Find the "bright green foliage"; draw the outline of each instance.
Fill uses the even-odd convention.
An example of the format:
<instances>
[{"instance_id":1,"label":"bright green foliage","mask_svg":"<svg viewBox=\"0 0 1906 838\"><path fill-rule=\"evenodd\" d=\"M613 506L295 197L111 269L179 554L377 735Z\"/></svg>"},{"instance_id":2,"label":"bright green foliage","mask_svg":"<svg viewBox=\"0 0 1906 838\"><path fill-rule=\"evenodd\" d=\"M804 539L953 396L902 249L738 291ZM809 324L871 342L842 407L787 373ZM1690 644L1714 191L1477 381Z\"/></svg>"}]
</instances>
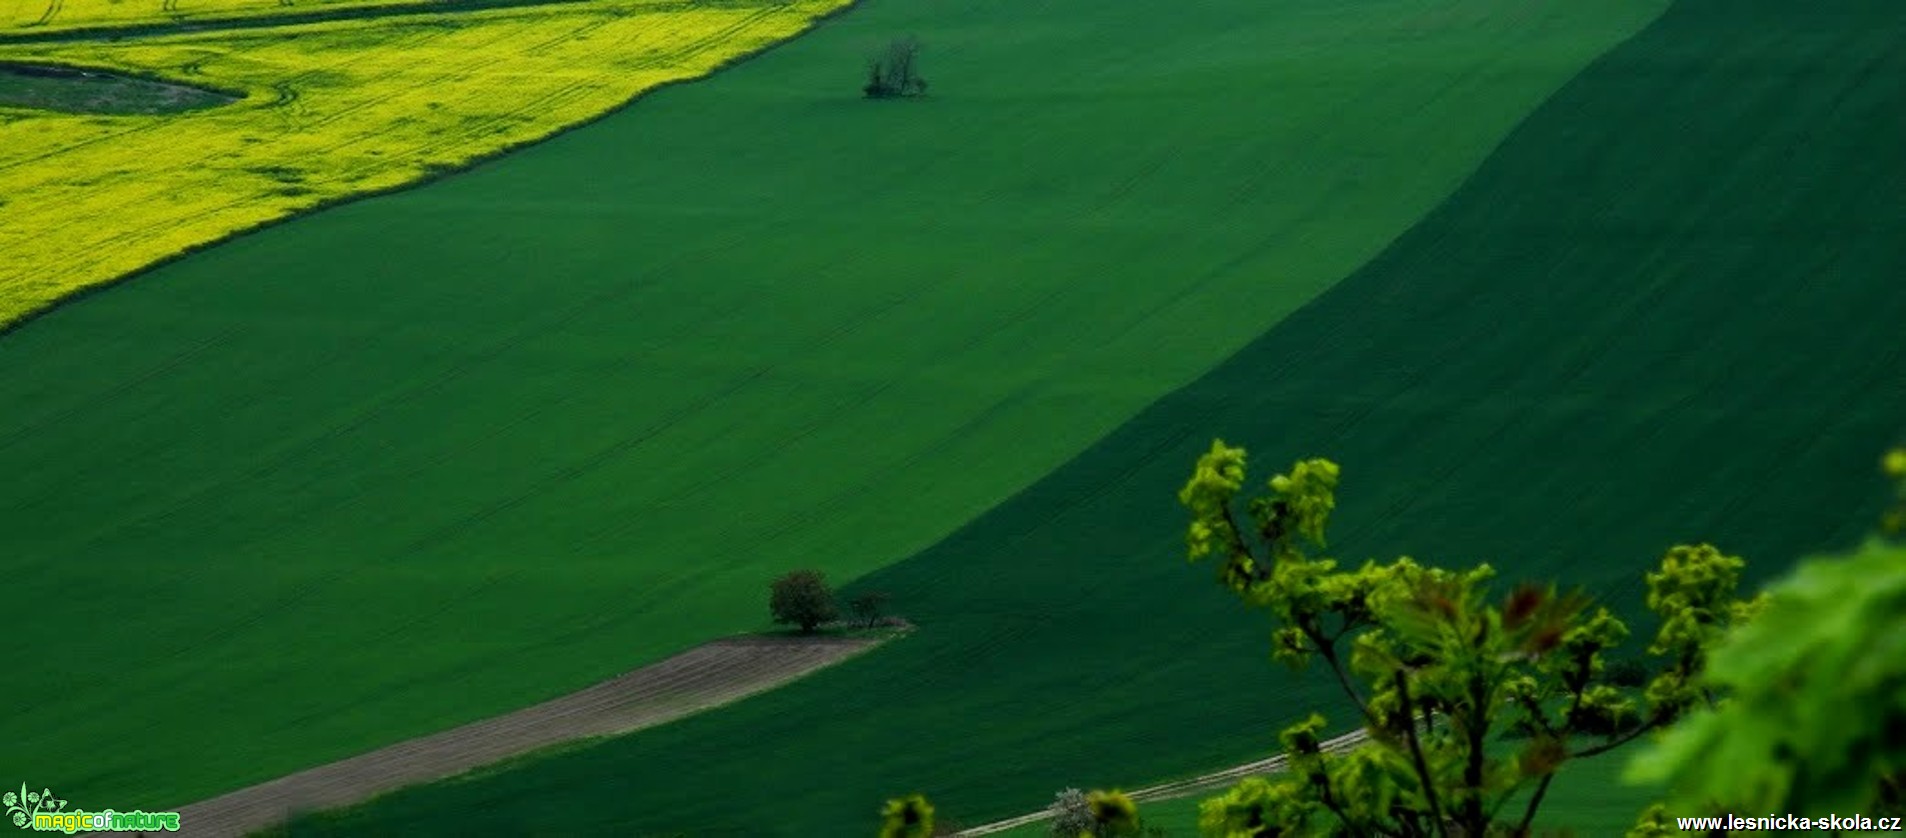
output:
<instances>
[{"instance_id":1,"label":"bright green foliage","mask_svg":"<svg viewBox=\"0 0 1906 838\"><path fill-rule=\"evenodd\" d=\"M1222 796L1205 800L1200 807L1199 829L1203 836L1222 838L1256 838L1270 829L1283 829L1306 835L1317 828L1313 819L1319 805L1302 793L1301 781L1287 776L1273 779L1249 776Z\"/></svg>"},{"instance_id":2,"label":"bright green foliage","mask_svg":"<svg viewBox=\"0 0 1906 838\"><path fill-rule=\"evenodd\" d=\"M882 813L883 820L879 838L927 838L933 834L934 820L934 809L925 796L916 794L887 801Z\"/></svg>"},{"instance_id":3,"label":"bright green foliage","mask_svg":"<svg viewBox=\"0 0 1906 838\"><path fill-rule=\"evenodd\" d=\"M1315 652L1335 659L1335 639L1368 624L1367 600L1376 584L1388 571L1368 565L1356 575L1334 573L1337 564L1329 559L1309 559L1305 549L1325 547L1325 523L1335 504L1334 494L1339 472L1337 465L1326 460L1300 461L1288 475L1275 475L1269 483L1271 495L1253 500L1248 507L1255 537L1269 558L1258 558L1234 512L1233 503L1245 480L1246 452L1218 441L1198 460L1191 478L1177 495L1193 516L1186 535L1191 560L1222 552L1221 581L1255 607L1269 608L1281 623L1274 642L1274 655L1297 666Z\"/></svg>"},{"instance_id":4,"label":"bright green foliage","mask_svg":"<svg viewBox=\"0 0 1906 838\"><path fill-rule=\"evenodd\" d=\"M1707 650L1722 638L1731 626L1745 621L1764 605L1765 595L1743 602L1734 597L1745 561L1725 555L1710 545L1674 547L1663 560L1661 570L1647 574L1648 608L1663 616L1662 624L1649 652L1673 660L1677 666L1648 685L1647 699L1664 714L1673 715L1703 700L1711 702L1713 696L1690 677L1705 667Z\"/></svg>"},{"instance_id":5,"label":"bright green foliage","mask_svg":"<svg viewBox=\"0 0 1906 838\"><path fill-rule=\"evenodd\" d=\"M1691 716L1629 767L1633 779L1669 784L1676 812L1748 811L1805 814L1894 811L1904 806L1902 778L1906 778L1906 711L1906 544L1882 539L1898 535L1906 521L1906 449L1893 449L1881 459L1882 472L1899 483L1899 500L1881 519L1882 538L1870 541L1849 555L1806 561L1753 605L1764 613L1714 647L1700 683L1680 685L1680 695L1723 693L1726 698ZM1739 567L1705 554L1680 565L1682 584L1651 583L1651 595L1685 596L1705 580L1723 579ZM1661 835L1664 806L1643 814L1630 836ZM1711 631L1706 626L1664 626L1661 643Z\"/></svg>"},{"instance_id":6,"label":"bright green foliage","mask_svg":"<svg viewBox=\"0 0 1906 838\"><path fill-rule=\"evenodd\" d=\"M1685 834L1667 813L1665 805L1656 803L1650 806L1639 817L1636 823L1626 834L1628 838L1667 838Z\"/></svg>"},{"instance_id":7,"label":"bright green foliage","mask_svg":"<svg viewBox=\"0 0 1906 838\"><path fill-rule=\"evenodd\" d=\"M1346 572L1320 555L1340 473L1329 460L1305 460L1267 482L1268 495L1249 501L1249 536L1232 511L1245 479L1246 453L1218 442L1199 460L1178 498L1193 515L1186 539L1191 560L1221 553L1220 581L1249 605L1269 611L1277 623L1273 656L1297 667L1321 657L1358 708L1373 738L1346 756L1325 755L1320 745L1326 719L1315 714L1285 730L1281 739L1291 758L1291 778L1249 781L1203 807L1200 828L1208 836L1248 836L1339 831L1359 835L1527 834L1555 771L1567 760L1603 753L1675 718L1705 694L1695 686L1711 645L1756 608L1735 598L1743 562L1708 545L1674 547L1648 577L1648 606L1663 624L1648 652L1660 660L1645 715L1605 677L1604 653L1626 640L1630 630L1609 611L1578 595L1524 585L1498 600L1488 589L1495 572L1488 564L1459 572L1422 566L1407 557ZM1492 734L1510 725L1531 735L1527 747L1507 758L1488 753ZM1519 810L1504 811L1510 799L1533 785L1534 792Z\"/></svg>"},{"instance_id":8,"label":"bright green foliage","mask_svg":"<svg viewBox=\"0 0 1906 838\"><path fill-rule=\"evenodd\" d=\"M1882 468L1886 475L1898 482L1897 499L1892 508L1888 510L1882 521L1882 530L1889 535L1899 535L1906 532L1906 448L1897 448L1888 452L1882 462Z\"/></svg>"},{"instance_id":9,"label":"bright green foliage","mask_svg":"<svg viewBox=\"0 0 1906 838\"><path fill-rule=\"evenodd\" d=\"M1230 501L1243 484L1245 472L1245 453L1243 449L1227 447L1220 438L1214 441L1209 452L1199 459L1191 478L1178 494L1179 502L1192 511L1193 521L1186 536L1190 557L1196 559L1228 547L1236 542L1237 526L1230 512ZM1250 561L1250 555L1239 556L1234 552L1228 559Z\"/></svg>"},{"instance_id":10,"label":"bright green foliage","mask_svg":"<svg viewBox=\"0 0 1906 838\"><path fill-rule=\"evenodd\" d=\"M1118 790L1106 791L1094 790L1087 795L1087 804L1093 823L1089 838L1128 838L1141 835L1141 826L1135 802L1127 794Z\"/></svg>"},{"instance_id":11,"label":"bright green foliage","mask_svg":"<svg viewBox=\"0 0 1906 838\"><path fill-rule=\"evenodd\" d=\"M1906 546L1873 540L1849 556L1808 561L1770 589L1771 600L1761 615L1712 651L1705 684L1728 694L1718 707L1691 715L1630 768L1635 779L1667 782L1675 794L1671 810L1682 813L1735 811L1807 814L1873 812L1898 790L1885 784L1906 768L1906 636Z\"/></svg>"}]
</instances>

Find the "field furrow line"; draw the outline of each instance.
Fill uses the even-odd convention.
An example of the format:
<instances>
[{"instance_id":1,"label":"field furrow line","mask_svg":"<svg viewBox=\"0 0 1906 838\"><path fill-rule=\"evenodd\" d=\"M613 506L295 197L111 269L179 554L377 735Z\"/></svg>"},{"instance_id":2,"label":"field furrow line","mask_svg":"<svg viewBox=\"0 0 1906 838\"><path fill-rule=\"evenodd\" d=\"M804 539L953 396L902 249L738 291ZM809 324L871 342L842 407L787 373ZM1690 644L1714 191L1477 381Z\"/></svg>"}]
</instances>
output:
<instances>
[{"instance_id":1,"label":"field furrow line","mask_svg":"<svg viewBox=\"0 0 1906 838\"><path fill-rule=\"evenodd\" d=\"M616 286L580 301L559 315L554 323L528 326L478 351L462 357L441 371L379 399L342 422L287 448L282 455L245 473L241 479L247 481L262 480L289 466L299 458L315 451L325 444L364 427L427 394L449 385L527 341L588 312L611 299L633 292L642 282ZM224 481L215 481L175 501L169 508L174 510L188 508L195 502L226 485ZM164 517L160 514L142 519L135 523L148 523Z\"/></svg>"},{"instance_id":2,"label":"field furrow line","mask_svg":"<svg viewBox=\"0 0 1906 838\"><path fill-rule=\"evenodd\" d=\"M842 321L818 337L799 353L790 353L789 357L796 357L831 344L893 312L914 304L932 289L922 283L910 291L860 314ZM895 377L880 381L856 397L839 403L822 415L808 422L783 439L778 452L827 428L839 417L850 415L871 403L899 382ZM733 469L714 471L645 507L645 511L653 511L684 502L699 493L723 484L745 473L762 467L763 461L753 461ZM598 543L618 536L639 525L639 516L631 515L586 538L584 543Z\"/></svg>"},{"instance_id":3,"label":"field furrow line","mask_svg":"<svg viewBox=\"0 0 1906 838\"><path fill-rule=\"evenodd\" d=\"M159 364L131 377L125 378L63 410L19 427L0 437L0 452L49 428L61 425L79 416L86 415L104 404L122 397L128 391L183 366L209 349L224 342L240 330L235 327L216 334L172 356Z\"/></svg>"},{"instance_id":4,"label":"field furrow line","mask_svg":"<svg viewBox=\"0 0 1906 838\"><path fill-rule=\"evenodd\" d=\"M765 458L748 461L726 469L710 469L699 472L697 478L677 485L673 491L650 502L615 520L608 526L578 540L577 546L596 545L622 536L640 525L646 515L685 505L692 499L725 485L747 473L759 471L777 456L832 425L837 419L854 414L891 389L897 383L897 379L885 379L850 399L839 402L827 411L802 425L780 439L774 451Z\"/></svg>"},{"instance_id":5,"label":"field furrow line","mask_svg":"<svg viewBox=\"0 0 1906 838\"><path fill-rule=\"evenodd\" d=\"M683 423L726 401L779 370L782 360L757 367L722 387L683 406L641 431L594 452L588 456L545 477L525 491L493 503L487 507L429 534L412 545L412 549L422 549L519 506L532 498L590 474ZM903 296L840 322L783 357L799 357L829 345L911 300L919 293ZM910 458L907 465L931 452L930 448Z\"/></svg>"}]
</instances>

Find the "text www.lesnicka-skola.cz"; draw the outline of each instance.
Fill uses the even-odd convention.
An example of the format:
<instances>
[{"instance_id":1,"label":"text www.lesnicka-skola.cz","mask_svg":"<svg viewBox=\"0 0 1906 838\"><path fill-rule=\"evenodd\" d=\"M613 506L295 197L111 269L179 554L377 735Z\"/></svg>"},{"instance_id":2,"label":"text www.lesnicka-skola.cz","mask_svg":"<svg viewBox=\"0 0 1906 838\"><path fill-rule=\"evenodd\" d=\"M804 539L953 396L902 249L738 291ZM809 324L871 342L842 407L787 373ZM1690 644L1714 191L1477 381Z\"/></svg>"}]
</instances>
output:
<instances>
[{"instance_id":1,"label":"text www.lesnicka-skola.cz","mask_svg":"<svg viewBox=\"0 0 1906 838\"><path fill-rule=\"evenodd\" d=\"M1902 831L1901 817L1882 817L1876 818L1858 815L1830 815L1812 818L1792 815L1747 817L1728 815L1716 817L1676 818L1678 827L1685 831L1700 832L1716 830L1743 831L1843 830L1848 831Z\"/></svg>"}]
</instances>

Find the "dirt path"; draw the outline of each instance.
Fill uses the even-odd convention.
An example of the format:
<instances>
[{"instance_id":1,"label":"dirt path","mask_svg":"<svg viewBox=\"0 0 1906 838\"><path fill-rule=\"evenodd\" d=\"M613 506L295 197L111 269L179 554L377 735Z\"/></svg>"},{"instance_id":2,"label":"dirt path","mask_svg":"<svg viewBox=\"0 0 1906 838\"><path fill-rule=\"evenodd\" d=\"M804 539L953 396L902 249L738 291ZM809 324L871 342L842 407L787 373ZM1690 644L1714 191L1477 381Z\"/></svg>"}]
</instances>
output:
<instances>
[{"instance_id":1,"label":"dirt path","mask_svg":"<svg viewBox=\"0 0 1906 838\"><path fill-rule=\"evenodd\" d=\"M1280 755L1192 778L1140 789L1129 793L1136 802L1143 803L1180 798L1230 785L1247 776L1270 774L1284 770L1289 756ZM955 838L990 835L1047 820L1052 816L1042 811L975 827L955 833ZM1368 731L1358 730L1324 741L1321 745L1324 752L1334 754L1346 752L1368 739Z\"/></svg>"},{"instance_id":2,"label":"dirt path","mask_svg":"<svg viewBox=\"0 0 1906 838\"><path fill-rule=\"evenodd\" d=\"M571 694L512 713L407 741L179 808L182 834L197 836L239 836L279 823L291 813L349 805L401 787L448 777L547 746L583 738L624 733L663 723L775 687L816 669L838 662L881 642L870 638L747 637L718 640Z\"/></svg>"}]
</instances>

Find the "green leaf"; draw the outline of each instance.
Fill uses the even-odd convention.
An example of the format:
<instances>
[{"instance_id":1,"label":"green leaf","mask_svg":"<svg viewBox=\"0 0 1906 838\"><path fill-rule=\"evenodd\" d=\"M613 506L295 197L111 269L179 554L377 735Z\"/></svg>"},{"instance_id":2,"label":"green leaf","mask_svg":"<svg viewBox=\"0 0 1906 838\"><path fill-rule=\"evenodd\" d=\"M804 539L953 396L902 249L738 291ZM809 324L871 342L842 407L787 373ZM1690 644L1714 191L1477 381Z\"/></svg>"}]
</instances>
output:
<instances>
[{"instance_id":1,"label":"green leaf","mask_svg":"<svg viewBox=\"0 0 1906 838\"><path fill-rule=\"evenodd\" d=\"M1712 650L1707 684L1731 694L1726 704L1688 718L1628 768L1637 780L1669 782L1676 806L1809 814L1870 809L1876 801L1879 779L1906 765L1906 741L1887 732L1906 729L1906 707L1900 699L1906 680L1906 547L1875 541L1844 557L1804 561L1788 578L1769 588L1770 598L1761 614Z\"/></svg>"}]
</instances>

